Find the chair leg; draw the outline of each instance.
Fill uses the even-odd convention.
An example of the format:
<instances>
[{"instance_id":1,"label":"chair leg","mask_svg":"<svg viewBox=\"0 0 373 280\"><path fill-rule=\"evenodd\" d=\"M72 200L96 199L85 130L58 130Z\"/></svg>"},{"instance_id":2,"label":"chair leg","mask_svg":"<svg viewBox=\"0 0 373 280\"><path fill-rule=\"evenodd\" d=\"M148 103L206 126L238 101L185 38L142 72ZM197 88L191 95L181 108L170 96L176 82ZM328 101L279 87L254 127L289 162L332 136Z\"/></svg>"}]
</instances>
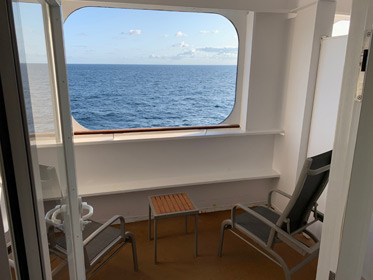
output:
<instances>
[{"instance_id":1,"label":"chair leg","mask_svg":"<svg viewBox=\"0 0 373 280\"><path fill-rule=\"evenodd\" d=\"M221 225L220 236L218 252L218 256L221 257L222 255L223 242L224 238L224 234L225 230L232 227L232 225L231 220L227 219L229 220L224 220Z\"/></svg>"},{"instance_id":2,"label":"chair leg","mask_svg":"<svg viewBox=\"0 0 373 280\"><path fill-rule=\"evenodd\" d=\"M125 234L126 236L129 240L132 246L132 251L133 259L134 269L137 273L138 269L138 262L137 255L136 242L134 234L130 232L126 232Z\"/></svg>"},{"instance_id":3,"label":"chair leg","mask_svg":"<svg viewBox=\"0 0 373 280\"><path fill-rule=\"evenodd\" d=\"M280 265L281 266L283 270L285 275L285 279L287 280L291 280L291 273L286 263L283 258L272 249L267 249L266 251L272 255Z\"/></svg>"}]
</instances>

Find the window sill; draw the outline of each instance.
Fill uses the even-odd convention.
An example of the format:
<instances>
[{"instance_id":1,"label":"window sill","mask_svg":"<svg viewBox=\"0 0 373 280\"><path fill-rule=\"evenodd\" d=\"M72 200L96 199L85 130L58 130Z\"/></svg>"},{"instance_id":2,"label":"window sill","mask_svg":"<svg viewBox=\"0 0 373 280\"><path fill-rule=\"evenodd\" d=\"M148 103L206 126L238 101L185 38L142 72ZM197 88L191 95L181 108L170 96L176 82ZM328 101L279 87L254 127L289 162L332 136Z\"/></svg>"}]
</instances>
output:
<instances>
[{"instance_id":1,"label":"window sill","mask_svg":"<svg viewBox=\"0 0 373 280\"><path fill-rule=\"evenodd\" d=\"M173 177L139 181L121 183L104 185L90 185L88 186L78 185L79 195L84 197L115 194L137 191L143 191L188 186L209 184L242 181L264 179L275 179L280 177L280 175L277 171L270 169L272 170L252 170L250 171L246 170L237 172L206 174L197 175L181 177Z\"/></svg>"},{"instance_id":2,"label":"window sill","mask_svg":"<svg viewBox=\"0 0 373 280\"><path fill-rule=\"evenodd\" d=\"M93 135L75 135L73 140L75 145L102 144L106 143L107 144L115 142L139 142L148 141L171 140L199 139L202 138L228 137L243 136L270 135L276 135L283 134L284 130L280 129L276 129L257 131L243 131L239 129L205 129L172 131L154 132L141 132L137 133L115 134Z\"/></svg>"}]
</instances>

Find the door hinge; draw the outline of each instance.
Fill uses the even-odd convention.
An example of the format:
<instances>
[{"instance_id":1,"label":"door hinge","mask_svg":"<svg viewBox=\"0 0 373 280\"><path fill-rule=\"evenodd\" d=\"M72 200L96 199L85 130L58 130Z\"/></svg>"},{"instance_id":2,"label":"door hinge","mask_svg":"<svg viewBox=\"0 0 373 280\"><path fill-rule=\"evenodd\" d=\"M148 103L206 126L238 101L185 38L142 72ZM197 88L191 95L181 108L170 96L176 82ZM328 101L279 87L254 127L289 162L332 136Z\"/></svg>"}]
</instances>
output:
<instances>
[{"instance_id":1,"label":"door hinge","mask_svg":"<svg viewBox=\"0 0 373 280\"><path fill-rule=\"evenodd\" d=\"M366 30L363 45L360 58L359 69L359 73L356 92L355 97L355 101L360 102L361 102L363 98L363 94L365 77L366 70L367 68L368 60L370 49L372 34L372 30Z\"/></svg>"}]
</instances>

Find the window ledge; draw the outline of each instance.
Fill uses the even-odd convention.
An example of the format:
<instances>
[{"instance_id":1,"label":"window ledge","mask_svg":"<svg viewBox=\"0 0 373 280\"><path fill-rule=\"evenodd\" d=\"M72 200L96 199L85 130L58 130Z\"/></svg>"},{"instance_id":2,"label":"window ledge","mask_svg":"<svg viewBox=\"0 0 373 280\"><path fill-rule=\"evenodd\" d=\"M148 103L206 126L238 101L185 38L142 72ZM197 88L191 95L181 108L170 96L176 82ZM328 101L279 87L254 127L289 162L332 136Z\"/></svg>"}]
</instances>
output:
<instances>
[{"instance_id":1,"label":"window ledge","mask_svg":"<svg viewBox=\"0 0 373 280\"><path fill-rule=\"evenodd\" d=\"M283 129L275 129L256 131L243 131L240 129L211 129L207 130L193 130L179 131L157 132L134 133L118 134L92 135L78 135L74 136L74 144L77 145L104 144L109 144L115 142L137 142L148 141L171 140L179 140L192 139L207 138L224 137L245 136L268 135L277 135L285 133Z\"/></svg>"},{"instance_id":2,"label":"window ledge","mask_svg":"<svg viewBox=\"0 0 373 280\"><path fill-rule=\"evenodd\" d=\"M79 195L85 197L103 195L115 194L138 191L142 191L159 189L188 186L209 184L242 181L264 179L279 178L280 176L279 172L271 169L269 170L250 170L221 173L205 174L190 176L177 177L159 178L148 180L129 182L123 182L115 184L110 184L104 185L104 184L84 186L85 185L78 185Z\"/></svg>"}]
</instances>

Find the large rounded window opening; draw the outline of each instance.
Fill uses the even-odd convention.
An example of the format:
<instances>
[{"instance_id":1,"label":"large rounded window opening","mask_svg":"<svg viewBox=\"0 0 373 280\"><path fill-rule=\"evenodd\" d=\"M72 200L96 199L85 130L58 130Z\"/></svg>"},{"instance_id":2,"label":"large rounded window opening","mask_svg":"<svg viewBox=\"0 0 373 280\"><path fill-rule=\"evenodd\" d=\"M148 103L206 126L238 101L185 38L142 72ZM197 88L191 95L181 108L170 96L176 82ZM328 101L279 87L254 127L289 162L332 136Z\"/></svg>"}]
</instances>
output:
<instances>
[{"instance_id":1,"label":"large rounded window opening","mask_svg":"<svg viewBox=\"0 0 373 280\"><path fill-rule=\"evenodd\" d=\"M221 124L230 114L235 104L236 88L238 41L236 29L229 20L218 14L104 8L91 7L77 10L64 23L70 98L72 115L78 123L90 130L102 130L140 128L205 126Z\"/></svg>"}]
</instances>

